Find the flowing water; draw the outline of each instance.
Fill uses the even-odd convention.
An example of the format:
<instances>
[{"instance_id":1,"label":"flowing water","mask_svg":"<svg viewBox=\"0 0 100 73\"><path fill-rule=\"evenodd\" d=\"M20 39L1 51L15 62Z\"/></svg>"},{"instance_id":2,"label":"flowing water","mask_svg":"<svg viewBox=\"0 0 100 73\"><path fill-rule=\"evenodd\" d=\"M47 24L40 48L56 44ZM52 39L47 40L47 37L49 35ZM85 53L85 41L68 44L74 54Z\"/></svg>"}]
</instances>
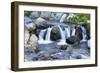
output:
<instances>
[{"instance_id":1,"label":"flowing water","mask_svg":"<svg viewBox=\"0 0 100 73\"><path fill-rule=\"evenodd\" d=\"M75 59L79 58L82 59L80 58L84 59L89 58L90 51L89 53L87 48L90 47L90 41L88 41L88 44L86 39L87 35L86 28L82 26L81 25L83 39L81 40L84 41L80 43L80 44L73 47L74 46L67 46L67 45L66 40L68 38L72 36L76 36L75 35L76 30L75 27L70 27L72 26L63 23L64 20L67 15L65 14L63 15L62 16L59 22L53 22L50 24L59 24L56 26L58 26L60 33L61 39L58 40L60 41L51 41L50 36L51 36L51 32L52 28L56 25L52 26L48 27L49 28L43 29L41 30L38 37L38 42L39 44L38 49L41 51L37 53L33 51L30 53L31 50L34 50L30 47L28 47L28 50L26 47L25 55L25 59L31 61L43 60L43 58L46 60L51 59L49 60L54 60L55 58L58 59L63 59L65 60L69 59L67 60L71 59ZM63 45L68 47L66 48L65 46L64 49L65 47L66 49L62 51L61 47ZM71 18L73 15L70 15ZM63 28L61 26L62 24ZM66 25L67 27L64 26ZM65 51L66 50L68 51Z\"/></svg>"},{"instance_id":2,"label":"flowing water","mask_svg":"<svg viewBox=\"0 0 100 73\"><path fill-rule=\"evenodd\" d=\"M66 39L72 36L75 36L76 29L74 28L72 28L72 34L71 31L71 27L70 26L64 27L64 30L62 29L60 25L57 25L60 31L60 33L61 39L59 39L60 41L56 43L59 45L63 45L67 44L66 41ZM54 26L50 27L49 27L46 29L41 30L39 34L39 41L38 39L39 44L48 44L54 42L50 40L51 31L53 27ZM82 33L83 35L83 40L85 40L85 38L86 38L84 33L85 33L85 30L84 28L83 30L84 32ZM45 35L45 39L44 37Z\"/></svg>"},{"instance_id":3,"label":"flowing water","mask_svg":"<svg viewBox=\"0 0 100 73\"><path fill-rule=\"evenodd\" d=\"M75 36L76 29L75 29L74 24L72 28L70 25L68 25L63 23L63 22L67 15L65 14L64 13L61 17L61 18L57 24L59 24L57 26L59 27L61 39L58 39L61 41L57 42L58 45L62 45L67 44L66 41L66 39L72 36ZM39 41L38 39L39 44L46 44L53 43L53 41L51 41L50 37L52 28L54 27L52 26L50 27L49 27L46 29L41 30L39 34ZM86 41L87 34L86 29L85 27L81 26L83 39L80 41ZM63 26L64 30L61 28L61 24ZM64 27L64 25L67 25L67 27ZM53 24L53 23L52 22L52 24ZM44 39L44 37L45 37L45 38Z\"/></svg>"},{"instance_id":4,"label":"flowing water","mask_svg":"<svg viewBox=\"0 0 100 73\"><path fill-rule=\"evenodd\" d=\"M87 36L87 33L85 27L81 26L83 39L81 40L84 41L88 41L86 40Z\"/></svg>"}]
</instances>

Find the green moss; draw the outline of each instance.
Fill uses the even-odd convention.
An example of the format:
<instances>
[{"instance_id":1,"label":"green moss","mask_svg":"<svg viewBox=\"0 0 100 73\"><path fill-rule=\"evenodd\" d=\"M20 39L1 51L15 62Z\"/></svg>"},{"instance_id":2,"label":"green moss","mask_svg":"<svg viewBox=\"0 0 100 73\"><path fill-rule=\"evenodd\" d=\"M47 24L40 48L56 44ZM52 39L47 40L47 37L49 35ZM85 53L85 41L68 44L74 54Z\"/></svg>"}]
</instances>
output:
<instances>
[{"instance_id":1,"label":"green moss","mask_svg":"<svg viewBox=\"0 0 100 73\"><path fill-rule=\"evenodd\" d=\"M32 11L24 11L24 15L27 16L29 16L30 15Z\"/></svg>"}]
</instances>

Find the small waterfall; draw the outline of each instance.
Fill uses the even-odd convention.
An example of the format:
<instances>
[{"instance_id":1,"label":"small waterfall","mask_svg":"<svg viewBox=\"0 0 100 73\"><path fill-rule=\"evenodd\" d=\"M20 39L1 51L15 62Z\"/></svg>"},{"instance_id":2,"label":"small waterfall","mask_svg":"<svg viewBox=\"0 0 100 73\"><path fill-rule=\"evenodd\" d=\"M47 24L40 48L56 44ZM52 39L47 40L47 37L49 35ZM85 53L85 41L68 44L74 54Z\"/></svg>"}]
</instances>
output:
<instances>
[{"instance_id":1,"label":"small waterfall","mask_svg":"<svg viewBox=\"0 0 100 73\"><path fill-rule=\"evenodd\" d=\"M60 20L60 23L64 22L64 18L65 19L67 15L65 14L63 14Z\"/></svg>"},{"instance_id":2,"label":"small waterfall","mask_svg":"<svg viewBox=\"0 0 100 73\"><path fill-rule=\"evenodd\" d=\"M88 41L86 40L87 34L85 27L82 26L81 28L82 30L82 34L83 38L82 41Z\"/></svg>"},{"instance_id":3,"label":"small waterfall","mask_svg":"<svg viewBox=\"0 0 100 73\"><path fill-rule=\"evenodd\" d=\"M50 36L51 30L53 28L49 27L47 30L47 32L45 40L51 41L50 40Z\"/></svg>"},{"instance_id":4,"label":"small waterfall","mask_svg":"<svg viewBox=\"0 0 100 73\"><path fill-rule=\"evenodd\" d=\"M51 29L53 28L50 27L46 29L40 31L39 36L39 37L38 43L41 44L45 44L52 43L51 39L50 41L50 37ZM46 35L45 35L45 32L47 31ZM45 38L44 40L44 35L45 37L46 36Z\"/></svg>"},{"instance_id":5,"label":"small waterfall","mask_svg":"<svg viewBox=\"0 0 100 73\"><path fill-rule=\"evenodd\" d=\"M61 40L65 40L65 33L59 25L58 26L60 30L61 36Z\"/></svg>"},{"instance_id":6,"label":"small waterfall","mask_svg":"<svg viewBox=\"0 0 100 73\"><path fill-rule=\"evenodd\" d=\"M57 41L58 46L59 45L65 45L66 44L67 46L66 39L72 36L75 36L76 29L75 28L70 26L64 27L64 31L60 25L57 25L60 31L61 38L58 43ZM39 34L39 41L38 39L39 44L46 44L54 42L50 40L51 31L53 26L51 26L46 29L41 30ZM86 40L87 36L87 32L85 28L86 27L81 26L83 39L80 41L88 41ZM71 31L72 28L72 33ZM45 39L44 37L45 35Z\"/></svg>"},{"instance_id":7,"label":"small waterfall","mask_svg":"<svg viewBox=\"0 0 100 73\"><path fill-rule=\"evenodd\" d=\"M39 34L39 40L45 40L43 39L44 35L45 31L46 33L46 29L42 30L41 30Z\"/></svg>"},{"instance_id":8,"label":"small waterfall","mask_svg":"<svg viewBox=\"0 0 100 73\"><path fill-rule=\"evenodd\" d=\"M58 45L66 44L66 42L65 33L59 25L58 26L60 30L61 38L59 43L58 41Z\"/></svg>"},{"instance_id":9,"label":"small waterfall","mask_svg":"<svg viewBox=\"0 0 100 73\"><path fill-rule=\"evenodd\" d=\"M76 29L74 28L73 27L72 36L75 36Z\"/></svg>"},{"instance_id":10,"label":"small waterfall","mask_svg":"<svg viewBox=\"0 0 100 73\"><path fill-rule=\"evenodd\" d=\"M70 37L70 28L68 26L66 29L65 27L66 38Z\"/></svg>"}]
</instances>

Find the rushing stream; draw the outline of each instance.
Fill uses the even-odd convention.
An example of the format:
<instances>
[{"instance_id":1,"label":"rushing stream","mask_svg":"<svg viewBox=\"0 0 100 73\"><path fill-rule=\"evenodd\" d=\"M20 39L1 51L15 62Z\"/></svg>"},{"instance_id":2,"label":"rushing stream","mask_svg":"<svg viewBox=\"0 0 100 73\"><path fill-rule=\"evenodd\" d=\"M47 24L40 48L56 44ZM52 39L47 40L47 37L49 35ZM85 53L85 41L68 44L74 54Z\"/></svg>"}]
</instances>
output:
<instances>
[{"instance_id":1,"label":"rushing stream","mask_svg":"<svg viewBox=\"0 0 100 73\"><path fill-rule=\"evenodd\" d=\"M34 51L32 47L25 47L25 61L32 61L47 60L58 60L62 59L63 60L78 59L86 59L90 57L90 46L87 45L90 45L89 40L90 42L90 38L88 41L87 37L88 37L87 33L87 29L83 26L80 25L80 26L73 24L70 25L66 24L63 23L65 18L66 18L67 15L65 14L63 14L60 19L59 22L51 22L47 20L48 22L48 27L43 29L40 29L38 36L35 36L39 39L37 40L38 44L38 48L35 50ZM27 21L27 24L29 24L28 22L32 22L28 17L26 18L25 16L26 21L25 19L25 24ZM79 36L76 35L79 31L81 34L82 39L78 38L81 36L77 35ZM71 15L68 17L72 17L75 15ZM78 28L78 32L77 30Z\"/></svg>"}]
</instances>

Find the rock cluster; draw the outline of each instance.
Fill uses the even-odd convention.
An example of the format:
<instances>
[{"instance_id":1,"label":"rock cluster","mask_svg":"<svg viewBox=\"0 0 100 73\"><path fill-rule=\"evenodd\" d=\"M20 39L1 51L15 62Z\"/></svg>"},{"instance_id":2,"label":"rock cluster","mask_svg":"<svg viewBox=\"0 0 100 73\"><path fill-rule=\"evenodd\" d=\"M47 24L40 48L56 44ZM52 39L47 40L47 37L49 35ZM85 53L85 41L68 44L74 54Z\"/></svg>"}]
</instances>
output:
<instances>
[{"instance_id":1,"label":"rock cluster","mask_svg":"<svg viewBox=\"0 0 100 73\"><path fill-rule=\"evenodd\" d=\"M36 49L33 51L32 52L31 47L29 50L25 51L26 56L24 57L27 58L28 61L38 61L41 60L39 61L46 60L63 60L78 59L85 59L89 58L89 54L90 56L88 49L86 48L76 48L76 49L71 46L63 46L63 47L59 45L53 44L50 44L46 45L39 45L38 49Z\"/></svg>"},{"instance_id":2,"label":"rock cluster","mask_svg":"<svg viewBox=\"0 0 100 73\"><path fill-rule=\"evenodd\" d=\"M67 38L66 39L66 43L68 43L69 45L58 45L54 43L50 44L46 44L42 45L38 43L39 37L38 39L39 35L39 34L41 30L46 29L49 27L51 27L51 26L48 22L50 16L51 17L50 20L59 21L62 16L61 24L63 22L64 18L66 18L67 15L65 13L63 17L63 13L59 13L55 14L50 12L41 12L43 13L37 12L32 12L29 17L24 16L24 28L25 32L24 30L25 35L24 39L25 55L25 61L31 61L46 60L56 60L63 59L61 60L77 59L85 59L89 57L90 53L89 49L91 48L89 48L90 46L86 44L90 42L86 42L82 43L79 41L82 40L83 36L82 38L82 31L80 27L77 27L76 30L75 36L71 36ZM61 35L60 28L56 25L52 25L52 28L50 35L50 40L51 40L55 42L59 41L60 38L61 40ZM62 30L64 30L66 29L62 26L61 25ZM74 48L72 45L74 44ZM71 45L71 47L69 46L70 45ZM46 31L45 33L47 33ZM89 36L88 38L90 38ZM76 50L75 48L76 46Z\"/></svg>"}]
</instances>

